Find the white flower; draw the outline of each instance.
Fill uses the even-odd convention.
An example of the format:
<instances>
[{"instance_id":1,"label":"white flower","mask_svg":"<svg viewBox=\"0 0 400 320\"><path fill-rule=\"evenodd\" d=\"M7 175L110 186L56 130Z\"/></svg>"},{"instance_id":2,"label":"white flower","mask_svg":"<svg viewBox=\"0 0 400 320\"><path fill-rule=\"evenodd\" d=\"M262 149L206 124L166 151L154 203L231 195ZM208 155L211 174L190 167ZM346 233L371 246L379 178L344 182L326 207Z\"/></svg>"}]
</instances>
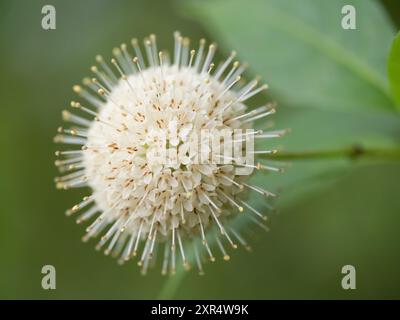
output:
<instances>
[{"instance_id":1,"label":"white flower","mask_svg":"<svg viewBox=\"0 0 400 320\"><path fill-rule=\"evenodd\" d=\"M64 119L74 125L69 129L60 128L55 140L63 144L82 145L82 149L57 151L56 155L65 157L55 163L65 175L56 179L57 187L66 189L89 186L94 192L66 213L71 214L81 210L77 223L93 219L83 240L102 234L98 249L105 247L105 254L112 252L123 262L137 255L144 274L160 243L164 247L162 273L175 272L178 249L184 265L189 266L185 248L190 240L194 246L194 260L201 274L203 255L197 245L197 239L201 239L205 254L214 262L214 256L209 244L215 241L225 260L229 259L223 241L236 249L236 242L248 247L242 236L226 224L230 219L246 209L248 216L260 225L264 216L248 204L241 195L245 189L254 191L267 196L275 196L270 192L244 182L245 178L255 169L278 170L274 167L247 163L235 155L230 157L210 147L209 141L194 139L201 136L203 131L216 132L229 129L235 145L240 143L240 150L253 154L272 153L276 150L253 151L242 144L250 138L266 138L282 136L283 130L264 134L260 131L244 131L238 136L233 134L233 130L252 128L254 121L274 113L270 104L247 111L246 100L268 87L258 86L258 79L245 83L240 80L245 67L234 61L235 51L214 70L213 58L217 45L211 44L205 53L205 41L201 40L198 50L189 50L189 40L175 33L175 49L172 63L165 51L158 52L155 35L151 35L144 43L146 55L143 55L137 41L132 39L134 58L124 44L113 50L114 57L111 61L117 72L118 78L100 55L95 58L100 66L91 68L96 78L84 79L85 88L77 85L72 88L85 102L72 102L71 106L80 110L81 115L63 112ZM238 174L238 167L251 169ZM227 140L218 138L214 141L223 141L222 149ZM88 120L84 113L92 117L95 121Z\"/></svg>"}]
</instances>

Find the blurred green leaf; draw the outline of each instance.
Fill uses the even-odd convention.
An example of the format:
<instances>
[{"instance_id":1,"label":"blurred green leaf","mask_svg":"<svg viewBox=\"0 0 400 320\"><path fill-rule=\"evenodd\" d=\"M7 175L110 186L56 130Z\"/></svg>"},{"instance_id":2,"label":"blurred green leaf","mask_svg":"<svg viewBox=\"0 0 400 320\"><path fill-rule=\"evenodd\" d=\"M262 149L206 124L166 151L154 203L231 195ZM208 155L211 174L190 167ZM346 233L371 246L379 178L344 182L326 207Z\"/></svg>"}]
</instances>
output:
<instances>
[{"instance_id":1,"label":"blurred green leaf","mask_svg":"<svg viewBox=\"0 0 400 320\"><path fill-rule=\"evenodd\" d=\"M393 95L397 103L398 107L400 107L400 31L393 42L388 62L388 75L392 92Z\"/></svg>"},{"instance_id":2,"label":"blurred green leaf","mask_svg":"<svg viewBox=\"0 0 400 320\"><path fill-rule=\"evenodd\" d=\"M393 105L386 81L386 60L394 30L389 19L376 1L354 0L351 4L356 8L357 30L344 30L341 25L342 14L341 9L348 2L343 0L307 0L303 1L287 0L252 1L250 5L243 6L243 1L233 0L225 1L192 1L189 6L190 12L228 48L238 50L240 57L248 61L256 73L262 75L270 83L271 91L279 102L293 106L305 106L329 109L363 109L367 108L390 109Z\"/></svg>"}]
</instances>

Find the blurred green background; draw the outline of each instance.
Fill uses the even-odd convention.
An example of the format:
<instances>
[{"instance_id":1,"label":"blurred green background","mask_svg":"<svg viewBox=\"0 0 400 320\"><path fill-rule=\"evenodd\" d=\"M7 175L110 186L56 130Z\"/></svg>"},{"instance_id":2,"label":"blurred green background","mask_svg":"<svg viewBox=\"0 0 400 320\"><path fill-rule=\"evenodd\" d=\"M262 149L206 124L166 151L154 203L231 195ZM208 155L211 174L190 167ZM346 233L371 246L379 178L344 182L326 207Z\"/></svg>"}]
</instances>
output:
<instances>
[{"instance_id":1,"label":"blurred green background","mask_svg":"<svg viewBox=\"0 0 400 320\"><path fill-rule=\"evenodd\" d=\"M201 37L219 42L222 54L234 49L252 65L247 76L261 74L271 87L271 97L280 103L275 121L277 128L291 127L293 133L277 142L287 150L330 150L360 143L373 147L398 147L400 142L400 118L386 91L386 57L400 22L400 1L287 0L283 1L124 1L120 0L50 1L1 0L0 5L0 65L1 108L0 116L0 298L49 299L154 299L160 297L188 299L246 299L304 298L309 299L400 298L400 187L400 162L335 159L291 161L286 173L256 177L272 190L281 190L281 197L275 204L279 211L270 215L268 234L253 227L249 231L253 252L236 251L229 262L220 261L206 265L206 275L200 278L195 271L176 278L161 277L158 268L143 278L134 262L119 267L114 260L94 250L93 243L83 244L80 240L85 228L64 215L64 211L76 203L85 193L81 191L55 191L53 179L56 175L53 138L57 127L61 124L61 112L74 97L71 87L89 73L95 55L100 53L108 57L113 47L134 37L142 38L150 33L158 34L159 47L171 49L173 31L179 30L196 42ZM354 4L357 10L357 30L342 30L340 8L345 4ZM41 30L41 7L52 3L57 9L57 29L52 31ZM57 290L44 291L41 287L41 267L46 264L55 265L57 272ZM341 287L341 267L347 264L355 265L357 272L357 289L345 291Z\"/></svg>"}]
</instances>

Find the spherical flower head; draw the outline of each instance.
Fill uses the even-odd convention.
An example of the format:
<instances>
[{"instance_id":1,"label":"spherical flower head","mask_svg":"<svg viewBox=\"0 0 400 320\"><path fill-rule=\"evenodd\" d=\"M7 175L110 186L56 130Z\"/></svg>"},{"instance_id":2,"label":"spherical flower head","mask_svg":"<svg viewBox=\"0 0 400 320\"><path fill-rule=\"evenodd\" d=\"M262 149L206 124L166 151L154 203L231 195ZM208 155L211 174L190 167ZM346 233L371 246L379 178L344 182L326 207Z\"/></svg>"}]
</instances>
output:
<instances>
[{"instance_id":1,"label":"spherical flower head","mask_svg":"<svg viewBox=\"0 0 400 320\"><path fill-rule=\"evenodd\" d=\"M84 79L85 88L77 85L72 89L92 106L73 101L71 106L81 111L82 115L63 112L64 119L74 124L70 129L60 128L56 141L61 143L82 145L80 150L57 151L57 155L66 157L56 162L62 171L71 171L56 180L58 188L90 187L94 193L66 212L70 214L82 210L77 222L93 219L87 230L84 240L103 234L96 248L105 248L105 254L113 253L121 263L139 254L138 262L144 274L159 245L164 247L162 273L175 272L178 249L185 268L189 266L188 257L185 251L188 242L193 242L194 262L203 274L201 247L210 260L215 261L210 242L215 242L225 260L229 259L226 249L226 243L236 249L238 243L249 247L239 232L229 227L229 221L239 213L249 211L249 217L262 226L261 221L265 217L246 201L249 196L246 191L254 191L267 197L275 194L245 182L247 177L260 169L279 171L277 168L254 163L254 157L259 154L271 154L276 150L254 150L254 139L280 137L284 131L267 132L253 129L255 121L274 113L271 103L248 111L247 100L268 87L258 85L259 78L246 83L240 79L245 67L235 60L235 51L214 70L213 59L217 45L211 44L206 51L204 39L200 41L198 52L189 49L189 40L175 33L175 49L172 63L165 51L157 51L156 37L152 35L144 41L145 56L136 39L132 39L133 57L124 44L114 49L111 61L115 71L99 56L95 57L100 67L93 66L94 79ZM83 113L93 117L91 122ZM197 239L201 240L202 246L198 247Z\"/></svg>"}]
</instances>

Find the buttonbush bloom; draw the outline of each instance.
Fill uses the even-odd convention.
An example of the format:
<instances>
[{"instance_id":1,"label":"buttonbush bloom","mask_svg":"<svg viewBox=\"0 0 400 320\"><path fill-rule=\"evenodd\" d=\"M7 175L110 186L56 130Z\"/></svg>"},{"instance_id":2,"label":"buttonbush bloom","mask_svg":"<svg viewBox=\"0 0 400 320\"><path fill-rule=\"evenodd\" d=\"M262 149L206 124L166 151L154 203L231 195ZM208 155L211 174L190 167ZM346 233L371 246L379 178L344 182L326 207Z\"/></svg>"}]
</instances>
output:
<instances>
[{"instance_id":1,"label":"buttonbush bloom","mask_svg":"<svg viewBox=\"0 0 400 320\"><path fill-rule=\"evenodd\" d=\"M246 82L241 79L246 66L234 60L237 53L232 53L215 68L213 61L217 46L211 43L207 49L205 39L200 40L197 50L190 50L190 40L175 32L174 52L172 57L165 51L158 51L155 35L149 35L141 49L136 39L132 39L130 50L126 44L114 49L110 65L100 56L96 56L97 66L92 66L93 77L83 79L83 85L73 85L73 91L80 97L80 101L72 101L71 106L76 112L63 111L63 119L72 125L67 128L60 127L54 141L67 146L63 151L58 151L56 164L64 175L55 179L57 187L63 189L89 187L93 192L67 211L68 215L76 214L78 223L90 221L84 241L101 235L96 249L103 249L106 254L113 254L122 263L136 256L144 274L157 255L162 256L161 268L163 274L175 272L179 260L188 268L191 259L202 275L204 259L214 260L218 253L228 261L227 246L237 248L238 243L249 249L242 235L228 223L238 214L244 214L261 226L265 217L249 203L249 191L273 198L273 193L245 181L256 170L280 171L279 168L250 161L259 154L273 153L277 150L253 150L253 140L280 137L285 131L252 130L256 120L269 116L276 111L271 103L250 109L246 104L250 98L267 89L267 85L259 85L259 78ZM228 141L239 154L227 152ZM188 257L188 247L194 259Z\"/></svg>"}]
</instances>

